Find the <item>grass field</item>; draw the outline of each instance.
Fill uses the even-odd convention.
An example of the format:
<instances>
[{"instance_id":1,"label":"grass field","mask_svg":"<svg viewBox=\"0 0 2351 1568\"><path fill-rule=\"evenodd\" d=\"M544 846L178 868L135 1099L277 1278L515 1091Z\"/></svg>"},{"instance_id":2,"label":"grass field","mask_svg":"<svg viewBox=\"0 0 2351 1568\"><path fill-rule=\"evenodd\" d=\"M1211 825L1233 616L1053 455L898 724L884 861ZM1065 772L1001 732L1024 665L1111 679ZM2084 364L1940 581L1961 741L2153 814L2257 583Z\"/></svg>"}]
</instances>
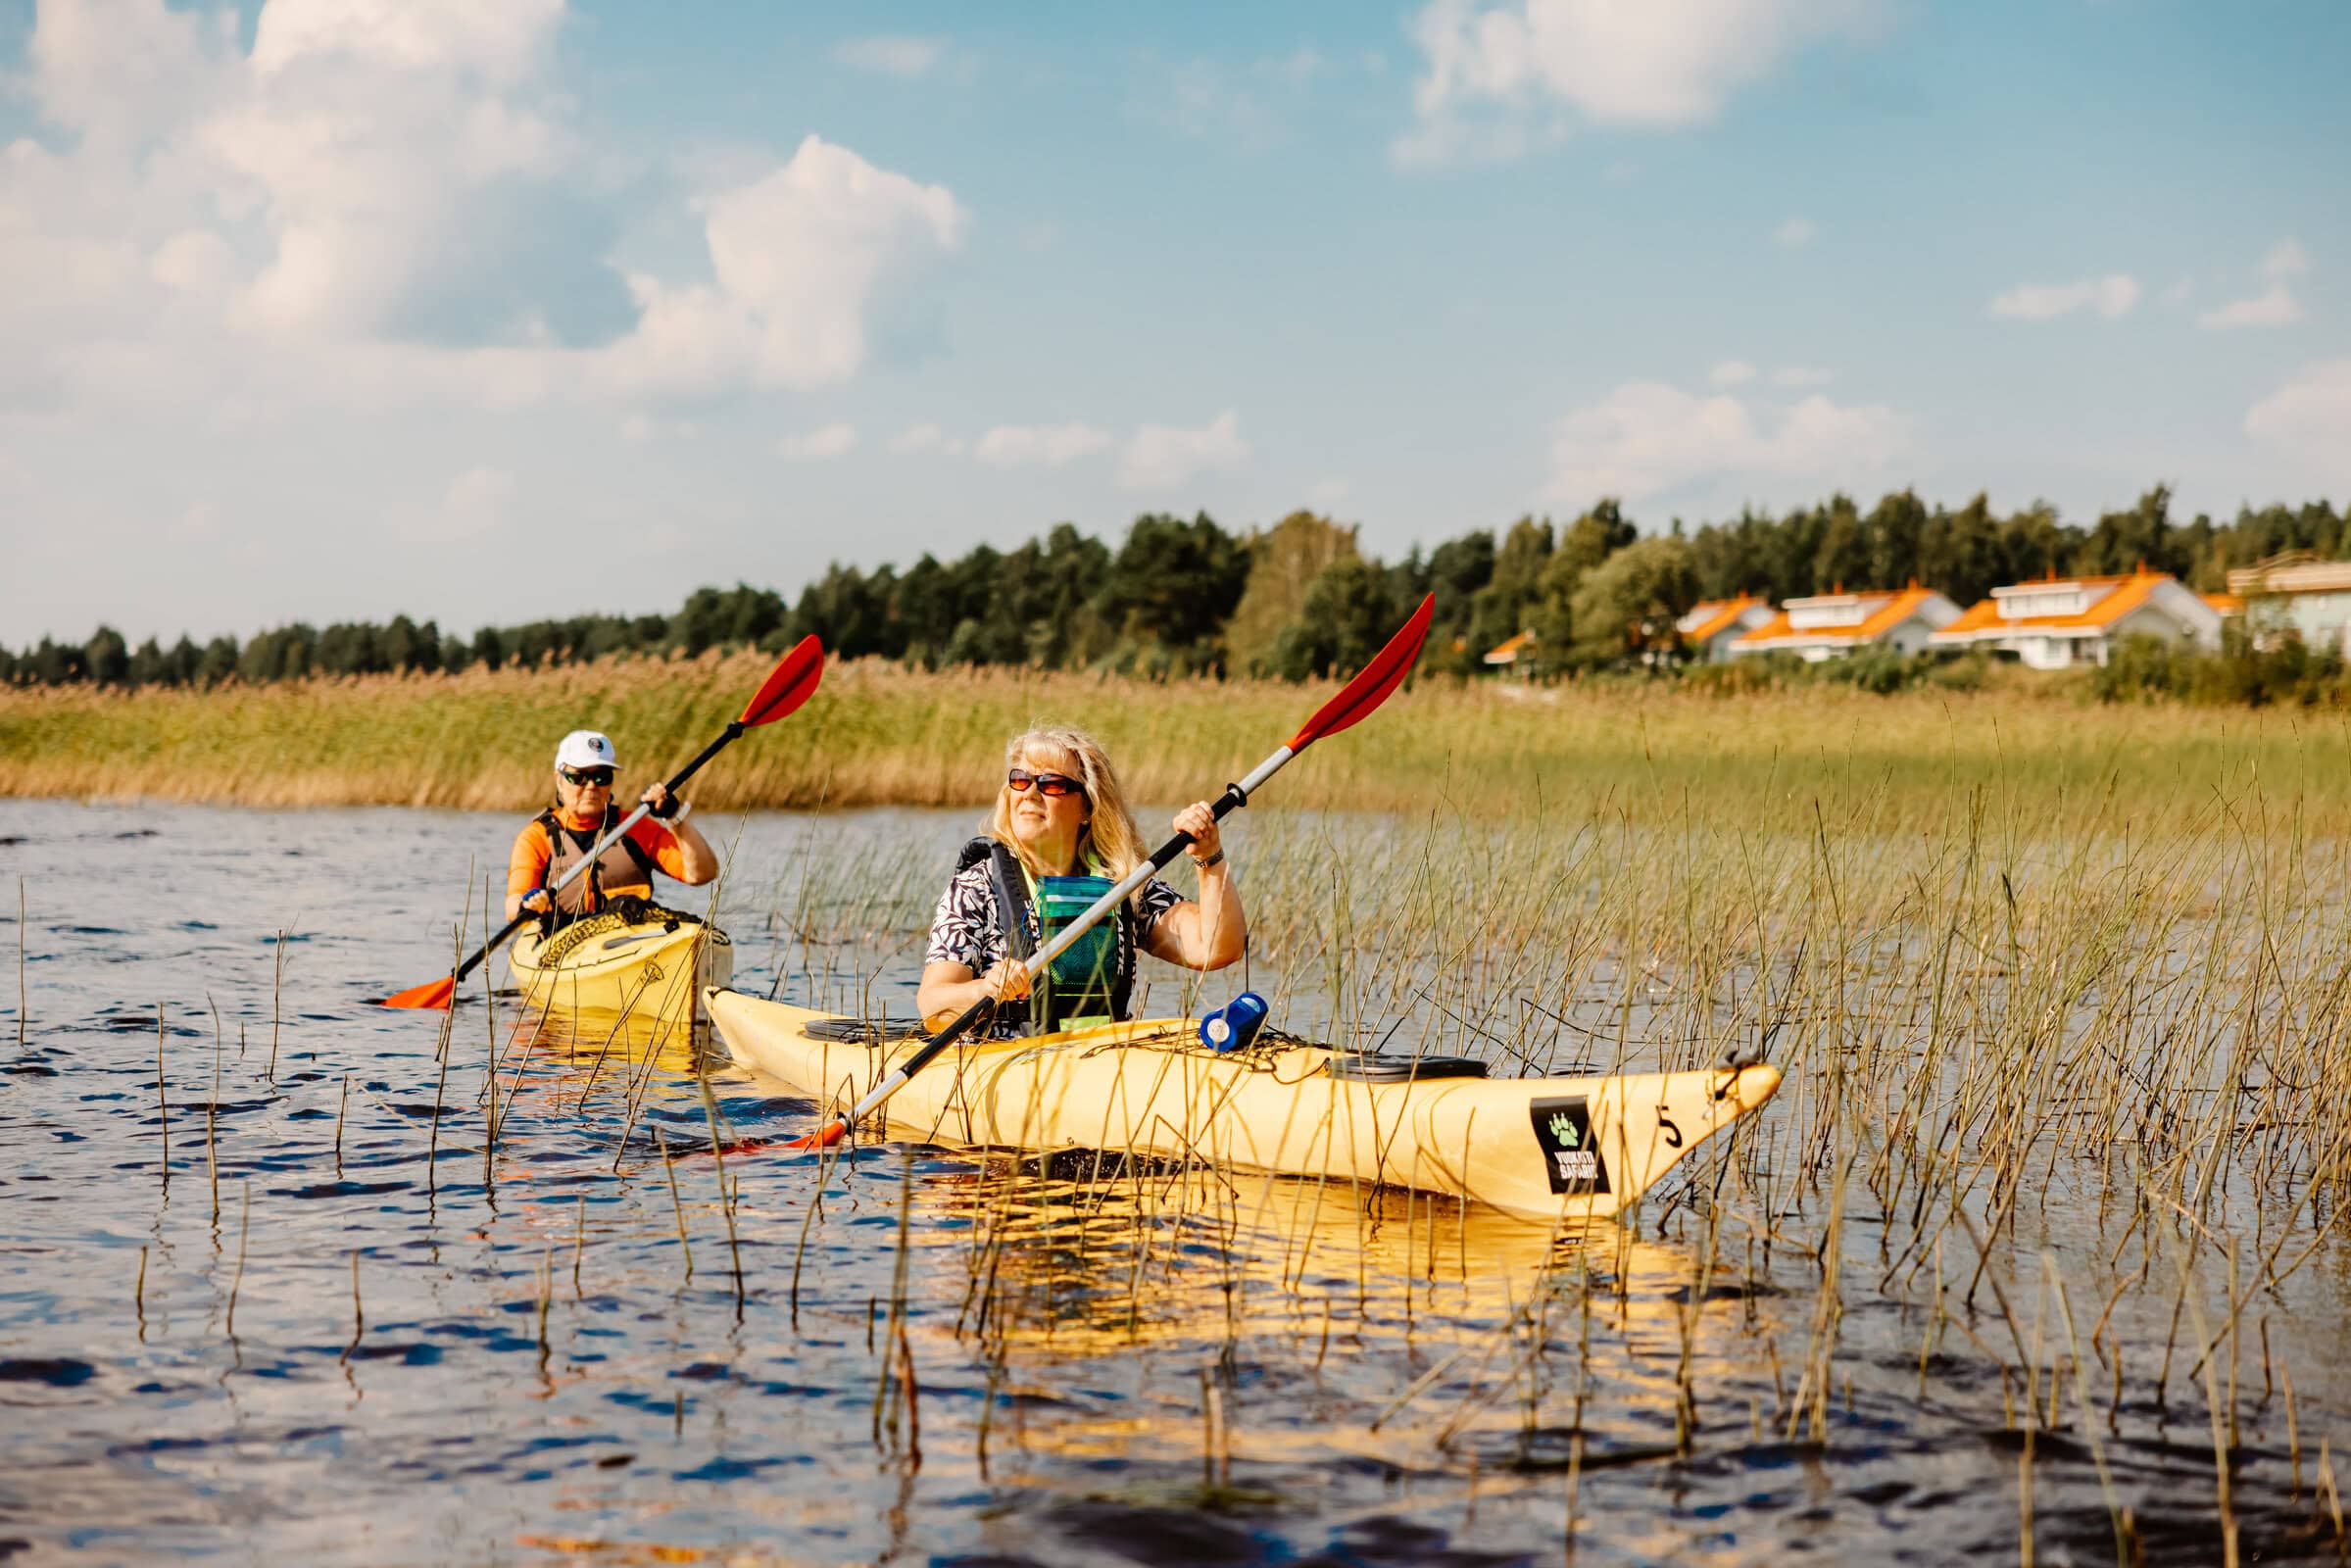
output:
<instances>
[{"instance_id":1,"label":"grass field","mask_svg":"<svg viewBox=\"0 0 2351 1568\"><path fill-rule=\"evenodd\" d=\"M1995 820L2021 814L2041 830L2095 818L2139 828L2199 818L2251 789L2312 829L2338 831L2351 814L2351 722L2322 712L2093 705L2073 685L1878 696L1819 685L1726 698L1633 682L1531 689L1430 681L1398 696L1373 725L1331 740L1278 785L1281 805L1503 816L1559 812L1795 822L1808 818L1887 829L1938 822L1980 791ZM544 802L554 742L570 727L603 727L616 738L629 785L674 768L722 727L764 671L762 655L672 662L623 661L551 670L337 679L206 692L0 691L0 794L96 799L149 798L275 806L394 804L521 810ZM1321 688L1248 682L1172 682L993 669L927 674L870 661L836 666L803 711L739 743L694 783L706 808L979 804L992 784L1004 739L1032 721L1076 722L1105 740L1136 801L1165 803L1208 794L1283 740L1322 696Z\"/></svg>"}]
</instances>

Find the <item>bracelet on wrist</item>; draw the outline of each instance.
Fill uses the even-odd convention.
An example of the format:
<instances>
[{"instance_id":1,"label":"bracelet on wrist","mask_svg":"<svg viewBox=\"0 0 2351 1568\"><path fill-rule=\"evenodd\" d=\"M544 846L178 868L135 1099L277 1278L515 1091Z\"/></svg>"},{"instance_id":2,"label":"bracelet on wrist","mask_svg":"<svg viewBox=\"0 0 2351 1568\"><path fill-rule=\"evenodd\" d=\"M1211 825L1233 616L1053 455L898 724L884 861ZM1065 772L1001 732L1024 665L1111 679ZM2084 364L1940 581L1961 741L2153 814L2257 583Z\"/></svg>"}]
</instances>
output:
<instances>
[{"instance_id":1,"label":"bracelet on wrist","mask_svg":"<svg viewBox=\"0 0 2351 1568\"><path fill-rule=\"evenodd\" d=\"M672 798L672 809L668 815L657 818L666 826L673 827L685 821L691 810L691 803L681 798Z\"/></svg>"},{"instance_id":2,"label":"bracelet on wrist","mask_svg":"<svg viewBox=\"0 0 2351 1568\"><path fill-rule=\"evenodd\" d=\"M1223 863L1226 858L1225 852L1221 849L1206 858L1191 857L1197 869L1201 870Z\"/></svg>"}]
</instances>

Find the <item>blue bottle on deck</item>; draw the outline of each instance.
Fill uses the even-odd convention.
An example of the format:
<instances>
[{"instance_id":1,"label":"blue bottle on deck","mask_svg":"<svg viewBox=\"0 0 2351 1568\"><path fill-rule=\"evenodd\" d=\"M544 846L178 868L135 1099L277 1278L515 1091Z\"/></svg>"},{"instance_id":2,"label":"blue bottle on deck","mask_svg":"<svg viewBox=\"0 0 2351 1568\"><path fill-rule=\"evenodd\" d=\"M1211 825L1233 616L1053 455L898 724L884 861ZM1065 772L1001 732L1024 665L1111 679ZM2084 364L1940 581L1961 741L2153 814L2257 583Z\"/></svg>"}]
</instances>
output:
<instances>
[{"instance_id":1,"label":"blue bottle on deck","mask_svg":"<svg viewBox=\"0 0 2351 1568\"><path fill-rule=\"evenodd\" d=\"M1199 1024L1200 1038L1214 1051L1227 1052L1246 1048L1255 1039L1269 1012L1268 1003L1254 992L1244 992L1223 1007L1204 1015Z\"/></svg>"}]
</instances>

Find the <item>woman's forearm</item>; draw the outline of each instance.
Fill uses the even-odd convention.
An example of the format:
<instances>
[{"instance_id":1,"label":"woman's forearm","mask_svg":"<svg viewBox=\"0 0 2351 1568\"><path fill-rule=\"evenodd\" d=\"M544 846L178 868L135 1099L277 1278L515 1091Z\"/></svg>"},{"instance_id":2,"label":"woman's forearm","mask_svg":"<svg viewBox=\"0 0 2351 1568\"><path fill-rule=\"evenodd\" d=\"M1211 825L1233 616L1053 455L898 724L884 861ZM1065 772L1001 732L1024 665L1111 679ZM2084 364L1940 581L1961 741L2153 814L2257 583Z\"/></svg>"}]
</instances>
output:
<instances>
[{"instance_id":1,"label":"woman's forearm","mask_svg":"<svg viewBox=\"0 0 2351 1568\"><path fill-rule=\"evenodd\" d=\"M958 1017L991 993L985 976L959 982L944 980L923 982L917 989L917 1007L927 1026L934 1020L946 1021Z\"/></svg>"},{"instance_id":2,"label":"woman's forearm","mask_svg":"<svg viewBox=\"0 0 2351 1568\"><path fill-rule=\"evenodd\" d=\"M1247 946L1247 920L1239 890L1227 864L1221 863L1200 869L1196 951L1186 955L1191 966L1204 970L1219 969L1239 960Z\"/></svg>"}]
</instances>

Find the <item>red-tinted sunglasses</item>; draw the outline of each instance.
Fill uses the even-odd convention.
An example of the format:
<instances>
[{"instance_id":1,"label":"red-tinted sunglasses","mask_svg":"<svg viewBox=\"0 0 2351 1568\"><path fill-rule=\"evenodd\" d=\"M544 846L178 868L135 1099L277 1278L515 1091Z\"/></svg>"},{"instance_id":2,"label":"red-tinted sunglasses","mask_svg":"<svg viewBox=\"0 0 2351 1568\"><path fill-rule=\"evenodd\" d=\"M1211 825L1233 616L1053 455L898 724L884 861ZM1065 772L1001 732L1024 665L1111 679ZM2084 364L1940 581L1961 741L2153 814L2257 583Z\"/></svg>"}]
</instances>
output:
<instances>
[{"instance_id":1,"label":"red-tinted sunglasses","mask_svg":"<svg viewBox=\"0 0 2351 1568\"><path fill-rule=\"evenodd\" d=\"M1050 772L1031 773L1023 768L1015 767L1007 771L1007 786L1016 793L1024 792L1034 785L1041 794L1050 797L1059 797L1073 794L1084 795L1084 786L1080 781L1060 774Z\"/></svg>"}]
</instances>

